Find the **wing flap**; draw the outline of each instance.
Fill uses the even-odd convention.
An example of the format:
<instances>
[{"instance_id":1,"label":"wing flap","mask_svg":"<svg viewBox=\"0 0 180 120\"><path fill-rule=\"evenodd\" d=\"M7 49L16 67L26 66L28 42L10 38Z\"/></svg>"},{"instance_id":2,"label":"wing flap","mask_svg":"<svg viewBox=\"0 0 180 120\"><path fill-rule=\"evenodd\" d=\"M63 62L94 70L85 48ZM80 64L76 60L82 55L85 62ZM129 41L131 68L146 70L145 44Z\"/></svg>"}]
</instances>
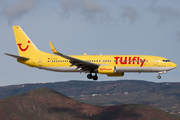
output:
<instances>
[{"instance_id":1,"label":"wing flap","mask_svg":"<svg viewBox=\"0 0 180 120\"><path fill-rule=\"evenodd\" d=\"M19 56L11 54L5 53L4 54L18 59L23 60L29 60L29 58Z\"/></svg>"}]
</instances>

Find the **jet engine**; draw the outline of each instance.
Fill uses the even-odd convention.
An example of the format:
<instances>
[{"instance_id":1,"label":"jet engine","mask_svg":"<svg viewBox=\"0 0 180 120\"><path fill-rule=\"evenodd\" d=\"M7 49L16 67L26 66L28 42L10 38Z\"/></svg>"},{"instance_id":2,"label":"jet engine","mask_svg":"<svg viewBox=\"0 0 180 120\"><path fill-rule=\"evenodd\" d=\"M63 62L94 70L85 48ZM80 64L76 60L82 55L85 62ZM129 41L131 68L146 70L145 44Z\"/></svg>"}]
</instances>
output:
<instances>
[{"instance_id":1,"label":"jet engine","mask_svg":"<svg viewBox=\"0 0 180 120\"><path fill-rule=\"evenodd\" d=\"M124 72L117 73L116 68L115 66L100 66L98 69L98 73L101 74L105 74L110 77L123 76L124 76Z\"/></svg>"},{"instance_id":2,"label":"jet engine","mask_svg":"<svg viewBox=\"0 0 180 120\"><path fill-rule=\"evenodd\" d=\"M112 74L116 73L116 67L114 66L100 66L98 69L98 73L101 74Z\"/></svg>"}]
</instances>

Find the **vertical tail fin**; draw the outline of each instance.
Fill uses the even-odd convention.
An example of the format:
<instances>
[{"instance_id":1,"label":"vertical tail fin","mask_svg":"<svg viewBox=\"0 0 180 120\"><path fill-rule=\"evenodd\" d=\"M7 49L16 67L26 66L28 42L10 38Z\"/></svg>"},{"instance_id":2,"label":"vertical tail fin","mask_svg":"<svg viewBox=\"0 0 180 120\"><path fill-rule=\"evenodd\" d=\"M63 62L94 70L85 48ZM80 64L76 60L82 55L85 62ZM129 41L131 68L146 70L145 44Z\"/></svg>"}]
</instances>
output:
<instances>
[{"instance_id":1,"label":"vertical tail fin","mask_svg":"<svg viewBox=\"0 0 180 120\"><path fill-rule=\"evenodd\" d=\"M39 54L41 51L37 49L35 45L33 43L28 37L25 33L20 27L21 26L13 26L13 29L17 45L18 51L20 56L26 57L31 56L37 54Z\"/></svg>"}]
</instances>

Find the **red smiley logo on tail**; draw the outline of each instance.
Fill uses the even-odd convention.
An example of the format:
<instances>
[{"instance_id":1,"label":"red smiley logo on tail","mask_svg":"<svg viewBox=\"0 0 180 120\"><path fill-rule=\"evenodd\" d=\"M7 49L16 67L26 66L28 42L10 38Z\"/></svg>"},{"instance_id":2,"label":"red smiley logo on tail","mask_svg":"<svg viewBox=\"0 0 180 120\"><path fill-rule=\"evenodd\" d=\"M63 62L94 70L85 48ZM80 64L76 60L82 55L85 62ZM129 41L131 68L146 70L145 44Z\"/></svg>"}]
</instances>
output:
<instances>
[{"instance_id":1,"label":"red smiley logo on tail","mask_svg":"<svg viewBox=\"0 0 180 120\"><path fill-rule=\"evenodd\" d=\"M24 49L20 46L23 44L19 43L21 44L16 44L18 45L20 50L24 52L25 51L29 48L29 45L26 45L28 46ZM30 43L30 41L27 42Z\"/></svg>"}]
</instances>

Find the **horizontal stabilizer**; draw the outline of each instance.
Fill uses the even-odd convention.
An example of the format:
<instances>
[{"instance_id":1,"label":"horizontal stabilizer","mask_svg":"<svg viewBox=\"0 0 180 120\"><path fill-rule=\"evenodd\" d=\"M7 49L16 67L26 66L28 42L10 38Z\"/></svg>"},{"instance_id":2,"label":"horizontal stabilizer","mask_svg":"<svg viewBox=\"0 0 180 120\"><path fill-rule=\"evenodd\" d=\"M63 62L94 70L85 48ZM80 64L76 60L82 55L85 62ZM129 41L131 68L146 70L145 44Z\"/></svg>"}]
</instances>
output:
<instances>
[{"instance_id":1,"label":"horizontal stabilizer","mask_svg":"<svg viewBox=\"0 0 180 120\"><path fill-rule=\"evenodd\" d=\"M19 56L6 53L3 54L19 59L22 60L29 60L29 58Z\"/></svg>"}]
</instances>

